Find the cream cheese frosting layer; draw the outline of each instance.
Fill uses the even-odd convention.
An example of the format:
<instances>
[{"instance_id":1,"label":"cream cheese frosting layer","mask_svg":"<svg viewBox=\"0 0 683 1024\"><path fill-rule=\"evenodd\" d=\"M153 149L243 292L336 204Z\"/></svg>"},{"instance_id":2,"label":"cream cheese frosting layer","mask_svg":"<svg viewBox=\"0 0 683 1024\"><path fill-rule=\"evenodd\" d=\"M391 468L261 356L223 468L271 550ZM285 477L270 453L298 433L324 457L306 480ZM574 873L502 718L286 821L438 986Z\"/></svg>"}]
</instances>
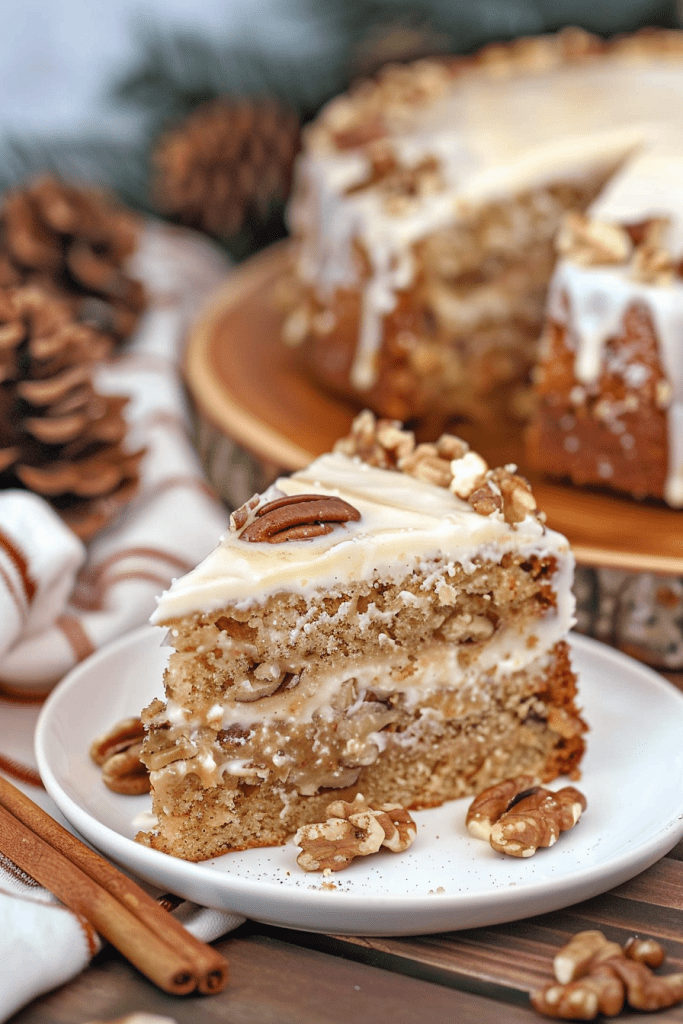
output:
<instances>
[{"instance_id":1,"label":"cream cheese frosting layer","mask_svg":"<svg viewBox=\"0 0 683 1024\"><path fill-rule=\"evenodd\" d=\"M389 579L400 579L413 568L437 560L472 571L483 561L498 563L506 552L555 556L560 566L556 591L563 604L555 618L561 621L556 638L572 624L565 573L572 573L573 562L566 539L530 516L512 527L497 513L484 517L449 491L403 473L376 468L336 452L316 459L307 469L280 480L263 497L263 503L277 496L310 493L342 497L360 512L360 520L336 526L331 533L308 540L274 543L242 541L238 532L228 531L214 551L196 568L176 582L161 597L151 622L159 624L232 605L243 609L263 602L273 593L284 591L310 596L319 591L341 589L346 581L372 578L376 572Z\"/></svg>"}]
</instances>

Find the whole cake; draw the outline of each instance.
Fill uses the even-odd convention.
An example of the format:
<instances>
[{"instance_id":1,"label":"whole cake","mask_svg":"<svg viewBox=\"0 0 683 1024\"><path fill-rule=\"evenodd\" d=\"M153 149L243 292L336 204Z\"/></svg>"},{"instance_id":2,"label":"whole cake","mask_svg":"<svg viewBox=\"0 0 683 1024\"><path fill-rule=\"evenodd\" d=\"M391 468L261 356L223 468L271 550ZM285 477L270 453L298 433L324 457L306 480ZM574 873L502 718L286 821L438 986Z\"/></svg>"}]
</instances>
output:
<instances>
[{"instance_id":1,"label":"whole cake","mask_svg":"<svg viewBox=\"0 0 683 1024\"><path fill-rule=\"evenodd\" d=\"M194 861L234 850L282 843L303 824L321 820L331 799L390 802L413 808L436 806L512 775L527 773L543 780L578 774L586 727L575 704L576 684L565 636L573 623L572 556L565 538L545 527L527 483L510 467L493 470L459 438L444 434L435 444L416 445L412 433L364 412L355 421L350 436L302 471L282 479L233 514L230 530L207 559L163 594L152 621L167 628L172 651L164 680L166 701L156 700L142 713L147 731L142 757L150 772L156 826L137 838L155 848Z\"/></svg>"},{"instance_id":2,"label":"whole cake","mask_svg":"<svg viewBox=\"0 0 683 1024\"><path fill-rule=\"evenodd\" d=\"M390 68L328 104L307 131L290 212L294 249L294 280L284 330L286 342L299 346L303 363L323 385L386 416L434 425L459 416L478 421L527 420L533 406L530 382L544 320L547 289L556 262L555 241L565 215L597 210L602 221L617 215L616 224L677 217L683 154L678 114L683 96L683 33L652 30L605 42L574 28L555 35L491 46L471 57L427 60ZM668 145L667 184L654 198L637 161ZM662 287L637 291L652 319L655 347L661 344L659 313L668 301ZM630 199L619 209L599 206L617 178ZM634 493L675 493L673 488L637 484ZM665 377L671 360L659 354ZM659 409L664 409L666 388L660 388ZM623 293L623 273L613 288ZM672 417L663 416L667 434Z\"/></svg>"}]
</instances>

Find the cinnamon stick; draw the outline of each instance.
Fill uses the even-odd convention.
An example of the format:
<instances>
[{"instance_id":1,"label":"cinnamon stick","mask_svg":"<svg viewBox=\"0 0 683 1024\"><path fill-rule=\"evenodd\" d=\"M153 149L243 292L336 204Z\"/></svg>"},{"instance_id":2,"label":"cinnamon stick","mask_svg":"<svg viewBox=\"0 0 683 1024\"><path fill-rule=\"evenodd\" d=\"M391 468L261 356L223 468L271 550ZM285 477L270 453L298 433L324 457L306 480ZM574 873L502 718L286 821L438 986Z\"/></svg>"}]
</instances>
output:
<instances>
[{"instance_id":1,"label":"cinnamon stick","mask_svg":"<svg viewBox=\"0 0 683 1024\"><path fill-rule=\"evenodd\" d=\"M216 950L192 936L175 918L164 910L140 887L70 833L13 785L0 775L0 849L69 907L84 917L145 975L166 991L181 994L197 989L205 995L220 991L227 982L227 962Z\"/></svg>"}]
</instances>

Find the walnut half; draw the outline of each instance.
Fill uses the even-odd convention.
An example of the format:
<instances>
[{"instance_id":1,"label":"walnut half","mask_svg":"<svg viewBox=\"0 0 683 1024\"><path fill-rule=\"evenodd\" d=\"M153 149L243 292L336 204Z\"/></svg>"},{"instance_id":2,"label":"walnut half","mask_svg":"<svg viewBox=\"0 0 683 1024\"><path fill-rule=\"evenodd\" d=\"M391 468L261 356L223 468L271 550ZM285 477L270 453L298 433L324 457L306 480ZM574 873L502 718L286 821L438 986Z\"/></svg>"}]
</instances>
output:
<instances>
[{"instance_id":1,"label":"walnut half","mask_svg":"<svg viewBox=\"0 0 683 1024\"><path fill-rule=\"evenodd\" d=\"M384 804L374 808L368 805L361 793L357 794L353 802L335 801L327 805L327 821L301 826L293 839L301 849L296 861L305 871L336 871L344 869L357 857L377 853L383 845L393 852L400 852L411 846L416 834L416 826L410 814L400 805Z\"/></svg>"},{"instance_id":2,"label":"walnut half","mask_svg":"<svg viewBox=\"0 0 683 1024\"><path fill-rule=\"evenodd\" d=\"M651 968L660 966L664 959L664 950L655 940L632 937L621 947L597 930L588 930L576 934L555 956L553 966L556 981L530 994L531 1005L539 1012L549 1017L572 1020L593 1020L600 1014L615 1016L626 1005L641 1011L661 1010L683 1001L683 974L656 975Z\"/></svg>"},{"instance_id":3,"label":"walnut half","mask_svg":"<svg viewBox=\"0 0 683 1024\"><path fill-rule=\"evenodd\" d=\"M560 834L574 826L587 806L585 797L574 787L568 786L556 792L531 784L530 776L517 776L487 788L475 797L467 813L466 826L474 836L488 841L495 851L522 858L531 857L539 848L553 846Z\"/></svg>"},{"instance_id":4,"label":"walnut half","mask_svg":"<svg viewBox=\"0 0 683 1024\"><path fill-rule=\"evenodd\" d=\"M140 718L131 717L120 721L111 729L94 740L90 747L90 755L93 761L101 767L103 783L112 791L127 795L139 795L149 792L150 788L149 772L140 759L142 744L145 734L145 730Z\"/></svg>"}]
</instances>

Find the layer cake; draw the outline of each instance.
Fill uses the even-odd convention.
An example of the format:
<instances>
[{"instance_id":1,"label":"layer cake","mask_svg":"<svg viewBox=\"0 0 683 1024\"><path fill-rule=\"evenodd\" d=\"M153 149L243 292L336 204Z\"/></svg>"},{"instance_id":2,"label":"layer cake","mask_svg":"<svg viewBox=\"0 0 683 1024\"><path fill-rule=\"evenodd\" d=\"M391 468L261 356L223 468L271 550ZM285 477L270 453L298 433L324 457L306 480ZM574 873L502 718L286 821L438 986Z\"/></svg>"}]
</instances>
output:
<instances>
[{"instance_id":1,"label":"layer cake","mask_svg":"<svg viewBox=\"0 0 683 1024\"><path fill-rule=\"evenodd\" d=\"M152 621L167 628L172 651L165 677L165 701L155 700L142 716L148 730L142 757L150 770L156 826L138 837L153 847L190 860L202 860L231 850L281 844L302 824L321 819L331 799L351 800L359 791L369 800L426 808L473 792L511 774L529 773L547 781L564 772L576 776L583 751L585 727L575 703L576 685L565 638L573 620L572 557L565 538L546 528L527 484L510 467L492 470L459 439L445 434L435 445L416 445L412 433L365 412L356 419L351 435L304 470L284 478L233 514L230 530L207 559L163 594Z\"/></svg>"}]
</instances>

